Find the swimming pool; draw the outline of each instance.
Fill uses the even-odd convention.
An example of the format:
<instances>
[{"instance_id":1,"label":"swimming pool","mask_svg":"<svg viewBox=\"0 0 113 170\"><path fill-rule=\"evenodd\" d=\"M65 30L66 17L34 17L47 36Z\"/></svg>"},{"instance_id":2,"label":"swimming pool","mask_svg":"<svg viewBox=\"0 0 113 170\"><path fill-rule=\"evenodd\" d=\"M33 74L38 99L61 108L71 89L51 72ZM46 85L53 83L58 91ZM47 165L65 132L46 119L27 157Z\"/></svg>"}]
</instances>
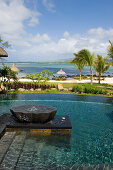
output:
<instances>
[{"instance_id":1,"label":"swimming pool","mask_svg":"<svg viewBox=\"0 0 113 170\"><path fill-rule=\"evenodd\" d=\"M104 164L113 163L113 98L102 97L90 96L81 96L65 94L17 94L19 95L13 94L15 95L0 96L0 113L1 115L5 113L10 113L9 109L13 106L21 105L26 104L39 104L50 105L57 108L57 115L69 115L71 120L72 126L72 132L71 137L53 136L31 136L27 135L20 157L18 160L17 167L20 167L21 170L23 165L23 167L28 166L28 160L30 158L30 166L35 167L40 166L57 166L64 165L66 166L76 164ZM26 159L27 155L28 159Z\"/></svg>"}]
</instances>

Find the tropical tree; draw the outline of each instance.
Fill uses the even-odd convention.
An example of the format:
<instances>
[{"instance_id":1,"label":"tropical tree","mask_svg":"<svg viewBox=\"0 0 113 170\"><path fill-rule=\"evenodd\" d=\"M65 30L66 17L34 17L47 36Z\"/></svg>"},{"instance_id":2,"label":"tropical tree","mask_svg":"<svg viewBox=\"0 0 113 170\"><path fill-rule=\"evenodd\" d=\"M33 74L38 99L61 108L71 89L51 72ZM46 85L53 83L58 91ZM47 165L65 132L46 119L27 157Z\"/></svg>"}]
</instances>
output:
<instances>
[{"instance_id":1,"label":"tropical tree","mask_svg":"<svg viewBox=\"0 0 113 170\"><path fill-rule=\"evenodd\" d=\"M79 80L81 81L81 73L83 69L85 64L84 61L81 61L80 63L78 56L78 54L74 54L75 56L75 58L70 61L70 63L77 67L78 71L79 69L80 75L80 76Z\"/></svg>"},{"instance_id":2,"label":"tropical tree","mask_svg":"<svg viewBox=\"0 0 113 170\"><path fill-rule=\"evenodd\" d=\"M6 41L4 42L0 36L0 47L6 47L7 48L11 46L9 44L8 41Z\"/></svg>"},{"instance_id":3,"label":"tropical tree","mask_svg":"<svg viewBox=\"0 0 113 170\"><path fill-rule=\"evenodd\" d=\"M18 80L17 75L18 73L14 71L11 70L11 68L3 64L3 68L1 69L0 70L0 76L2 80L2 82L0 82L2 84L6 86L6 90L7 90L7 86L11 79L14 79L12 80L17 81Z\"/></svg>"},{"instance_id":4,"label":"tropical tree","mask_svg":"<svg viewBox=\"0 0 113 170\"><path fill-rule=\"evenodd\" d=\"M84 64L90 66L91 76L91 84L93 84L93 69L92 69L94 61L94 51L92 55L89 51L90 50L84 49L83 49L79 51L77 55L77 59L79 62L86 63Z\"/></svg>"},{"instance_id":5,"label":"tropical tree","mask_svg":"<svg viewBox=\"0 0 113 170\"><path fill-rule=\"evenodd\" d=\"M54 75L53 74L53 73L48 70L44 70L42 71L38 73L38 72L34 74L27 74L26 77L31 79L32 81L33 79L33 82L37 82L38 80L38 83L42 82L45 83L49 80L50 80L49 77ZM37 81L34 81L36 78ZM44 81L41 81L42 80Z\"/></svg>"},{"instance_id":6,"label":"tropical tree","mask_svg":"<svg viewBox=\"0 0 113 170\"><path fill-rule=\"evenodd\" d=\"M35 78L35 75L31 74L27 74L26 77L27 78L31 79L34 83Z\"/></svg>"},{"instance_id":7,"label":"tropical tree","mask_svg":"<svg viewBox=\"0 0 113 170\"><path fill-rule=\"evenodd\" d=\"M94 62L94 67L99 77L99 83L100 85L100 80L103 73L107 70L108 70L108 69L110 65L111 64L107 63L108 58L106 57L103 58L101 55L97 55L97 56Z\"/></svg>"},{"instance_id":8,"label":"tropical tree","mask_svg":"<svg viewBox=\"0 0 113 170\"><path fill-rule=\"evenodd\" d=\"M10 47L9 43L6 41L4 42L0 36L0 47L4 48L5 46L6 48ZM0 56L0 61L1 59L3 64L3 60ZM1 72L3 70L1 69L0 69ZM0 83L1 85L1 81L0 79Z\"/></svg>"},{"instance_id":9,"label":"tropical tree","mask_svg":"<svg viewBox=\"0 0 113 170\"><path fill-rule=\"evenodd\" d=\"M43 81L43 83L45 83L50 80L50 77L53 76L53 73L48 70L43 70L39 73L41 74L41 78Z\"/></svg>"},{"instance_id":10,"label":"tropical tree","mask_svg":"<svg viewBox=\"0 0 113 170\"><path fill-rule=\"evenodd\" d=\"M12 71L10 67L3 64L3 68L1 69L0 70L0 77L2 77L2 81L6 78L9 83L11 78L12 79L14 79L12 80L17 81L17 75L18 73L14 71Z\"/></svg>"},{"instance_id":11,"label":"tropical tree","mask_svg":"<svg viewBox=\"0 0 113 170\"><path fill-rule=\"evenodd\" d=\"M111 60L110 64L113 65L113 43L111 43L110 39L109 42L110 44L108 48L108 52L107 56L109 56L112 61Z\"/></svg>"}]
</instances>

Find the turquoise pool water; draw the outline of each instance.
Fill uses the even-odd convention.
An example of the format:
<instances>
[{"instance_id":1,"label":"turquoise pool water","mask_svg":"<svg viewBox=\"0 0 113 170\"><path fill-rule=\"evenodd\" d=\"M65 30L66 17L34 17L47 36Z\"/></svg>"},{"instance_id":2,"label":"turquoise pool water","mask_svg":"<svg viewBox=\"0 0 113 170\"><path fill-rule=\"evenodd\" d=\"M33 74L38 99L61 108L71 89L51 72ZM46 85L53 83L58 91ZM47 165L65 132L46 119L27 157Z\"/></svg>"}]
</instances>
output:
<instances>
[{"instance_id":1,"label":"turquoise pool water","mask_svg":"<svg viewBox=\"0 0 113 170\"><path fill-rule=\"evenodd\" d=\"M57 108L57 115L69 115L71 120L72 126L72 132L71 137L53 136L27 136L21 155L18 161L18 167L24 164L28 165L28 161L25 159L27 154L30 160L30 165L34 166L41 165L46 166L55 165L62 165L85 164L92 164L113 163L113 98L98 97L92 96L84 96L53 94L21 94L17 95L0 96L0 114L10 113L9 109L13 106L21 105L26 104L38 104L51 105Z\"/></svg>"}]
</instances>

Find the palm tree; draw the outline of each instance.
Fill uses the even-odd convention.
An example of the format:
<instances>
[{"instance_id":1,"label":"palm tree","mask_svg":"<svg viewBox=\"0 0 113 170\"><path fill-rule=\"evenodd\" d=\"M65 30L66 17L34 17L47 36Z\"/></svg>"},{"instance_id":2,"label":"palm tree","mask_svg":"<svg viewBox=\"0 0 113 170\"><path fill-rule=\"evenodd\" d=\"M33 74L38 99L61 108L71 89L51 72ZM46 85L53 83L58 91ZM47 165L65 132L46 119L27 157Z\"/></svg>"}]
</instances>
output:
<instances>
[{"instance_id":1,"label":"palm tree","mask_svg":"<svg viewBox=\"0 0 113 170\"><path fill-rule=\"evenodd\" d=\"M113 65L113 45L109 39L110 46L109 44L108 48L108 52L107 56L109 56L112 61L110 63L112 67Z\"/></svg>"},{"instance_id":2,"label":"palm tree","mask_svg":"<svg viewBox=\"0 0 113 170\"><path fill-rule=\"evenodd\" d=\"M94 51L92 55L91 54L89 51L90 50L84 49L83 49L79 51L77 55L77 57L80 63L81 62L82 62L89 66L90 66L91 76L91 84L93 84L93 71L92 67L94 62Z\"/></svg>"},{"instance_id":3,"label":"palm tree","mask_svg":"<svg viewBox=\"0 0 113 170\"><path fill-rule=\"evenodd\" d=\"M108 55L113 61L113 45L109 39L110 46L109 44L108 51Z\"/></svg>"},{"instance_id":4,"label":"palm tree","mask_svg":"<svg viewBox=\"0 0 113 170\"><path fill-rule=\"evenodd\" d=\"M74 54L75 56L76 57L69 62L78 68L76 69L78 69L80 73L80 77L79 79L81 82L81 73L84 67L85 63L83 61L81 62L79 61L78 56L77 54Z\"/></svg>"},{"instance_id":5,"label":"palm tree","mask_svg":"<svg viewBox=\"0 0 113 170\"><path fill-rule=\"evenodd\" d=\"M110 65L111 64L107 63L107 59L109 58L105 57L104 58L100 55L97 55L97 56L94 62L94 67L97 73L98 73L99 79L99 85L100 83L101 76L107 69L108 71L108 69Z\"/></svg>"}]
</instances>

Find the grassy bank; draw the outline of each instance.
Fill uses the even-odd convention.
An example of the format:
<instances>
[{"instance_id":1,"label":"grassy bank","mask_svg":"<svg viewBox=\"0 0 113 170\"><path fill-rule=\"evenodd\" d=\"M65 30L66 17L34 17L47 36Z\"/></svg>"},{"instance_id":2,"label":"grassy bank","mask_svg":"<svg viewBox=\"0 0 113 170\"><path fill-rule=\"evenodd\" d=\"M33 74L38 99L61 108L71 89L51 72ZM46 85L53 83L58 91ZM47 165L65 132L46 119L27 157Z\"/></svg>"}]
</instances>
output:
<instances>
[{"instance_id":1,"label":"grassy bank","mask_svg":"<svg viewBox=\"0 0 113 170\"><path fill-rule=\"evenodd\" d=\"M65 88L69 88L68 89L72 87L72 91L76 93L80 93L81 95L81 93L94 94L99 94L113 96L113 86L111 85L105 84L101 84L95 83L92 85L91 85L88 83L79 83L81 84L75 83L69 83L71 84L67 83L65 84L63 84L64 89Z\"/></svg>"},{"instance_id":2,"label":"grassy bank","mask_svg":"<svg viewBox=\"0 0 113 170\"><path fill-rule=\"evenodd\" d=\"M18 91L12 91L8 93L11 94L16 94L29 93L46 93L53 94L51 93L56 94L69 94L80 95L84 95L97 96L111 97L113 97L113 95L109 95L105 94L107 95L100 94L96 94L82 93L77 93L69 91L65 91L53 90L47 90L37 91L33 90L35 91L29 91L31 90L22 92L17 90Z\"/></svg>"},{"instance_id":3,"label":"grassy bank","mask_svg":"<svg viewBox=\"0 0 113 170\"><path fill-rule=\"evenodd\" d=\"M56 87L53 91L53 89L41 89L40 91L37 89L32 90L30 89L24 89L23 91L17 90L9 91L10 94L17 93L15 94L22 93L51 93L66 94L72 94L89 95L104 96L106 96L113 97L113 87L112 85L104 84L99 84L95 83L92 85L91 85L88 83L64 83L62 84L64 89L63 91L59 91ZM54 86L57 87L57 83L55 83ZM50 82L50 84L48 83L50 86L51 84Z\"/></svg>"}]
</instances>

